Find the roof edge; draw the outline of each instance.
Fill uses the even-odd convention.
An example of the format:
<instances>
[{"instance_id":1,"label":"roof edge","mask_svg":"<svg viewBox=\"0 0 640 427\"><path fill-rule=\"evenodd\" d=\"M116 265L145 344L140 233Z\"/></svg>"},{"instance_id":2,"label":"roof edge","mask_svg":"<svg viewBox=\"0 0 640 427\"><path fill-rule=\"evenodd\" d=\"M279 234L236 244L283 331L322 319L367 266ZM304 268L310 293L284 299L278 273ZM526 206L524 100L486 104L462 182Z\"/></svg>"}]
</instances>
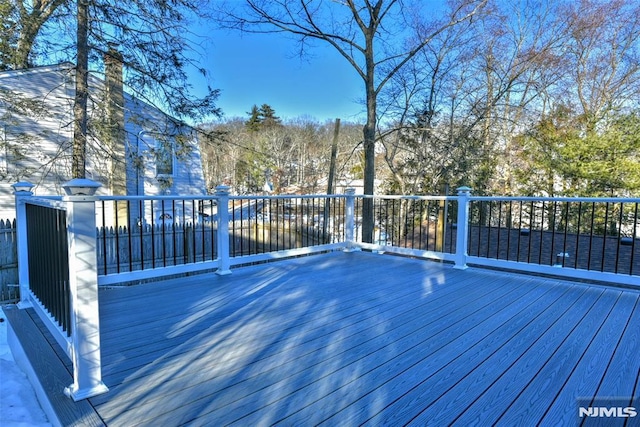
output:
<instances>
[{"instance_id":1,"label":"roof edge","mask_svg":"<svg viewBox=\"0 0 640 427\"><path fill-rule=\"evenodd\" d=\"M26 68L11 70L0 71L0 78L7 77L13 77L19 75L30 73L40 73L60 71L68 71L75 68L75 64L68 62L63 62L61 63L52 65L48 65Z\"/></svg>"}]
</instances>

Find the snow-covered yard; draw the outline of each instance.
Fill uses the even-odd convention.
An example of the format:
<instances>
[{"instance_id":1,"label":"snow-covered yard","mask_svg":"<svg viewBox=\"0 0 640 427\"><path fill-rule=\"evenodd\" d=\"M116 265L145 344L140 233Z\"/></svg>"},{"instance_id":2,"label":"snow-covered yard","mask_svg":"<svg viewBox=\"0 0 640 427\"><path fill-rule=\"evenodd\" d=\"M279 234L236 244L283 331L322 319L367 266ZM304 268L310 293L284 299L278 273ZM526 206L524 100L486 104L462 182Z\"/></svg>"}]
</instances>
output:
<instances>
[{"instance_id":1,"label":"snow-covered yard","mask_svg":"<svg viewBox=\"0 0 640 427\"><path fill-rule=\"evenodd\" d=\"M7 342L7 333L8 325L4 311L0 310L0 425L6 427L51 426L38 401L35 393L26 375L15 362Z\"/></svg>"}]
</instances>

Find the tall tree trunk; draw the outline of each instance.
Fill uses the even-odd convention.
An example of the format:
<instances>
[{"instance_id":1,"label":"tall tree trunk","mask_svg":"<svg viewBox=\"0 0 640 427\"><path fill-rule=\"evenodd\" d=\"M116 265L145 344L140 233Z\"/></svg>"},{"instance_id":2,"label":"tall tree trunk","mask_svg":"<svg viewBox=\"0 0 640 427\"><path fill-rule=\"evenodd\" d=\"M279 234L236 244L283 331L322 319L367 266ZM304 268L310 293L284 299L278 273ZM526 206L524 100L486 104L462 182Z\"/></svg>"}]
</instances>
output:
<instances>
[{"instance_id":1,"label":"tall tree trunk","mask_svg":"<svg viewBox=\"0 0 640 427\"><path fill-rule=\"evenodd\" d=\"M373 119L368 119L363 131L364 141L364 195L374 195L375 171L375 113L369 113L368 116L373 116ZM362 240L369 243L373 242L374 218L374 202L372 198L365 198L363 201L362 224Z\"/></svg>"},{"instance_id":2,"label":"tall tree trunk","mask_svg":"<svg viewBox=\"0 0 640 427\"><path fill-rule=\"evenodd\" d=\"M86 152L87 130L87 110L88 88L88 4L87 0L78 0L77 9L77 58L75 82L76 88L74 103L74 133L72 155L72 178L85 178L86 174Z\"/></svg>"},{"instance_id":3,"label":"tall tree trunk","mask_svg":"<svg viewBox=\"0 0 640 427\"><path fill-rule=\"evenodd\" d=\"M20 32L14 56L12 61L14 69L22 69L29 68L29 56L32 50L35 39L41 24L38 24L34 21L28 21L23 23L23 26Z\"/></svg>"},{"instance_id":4,"label":"tall tree trunk","mask_svg":"<svg viewBox=\"0 0 640 427\"><path fill-rule=\"evenodd\" d=\"M364 161L364 195L374 195L375 173L375 148L377 117L377 94L375 86L375 61L373 39L375 32L375 28L364 32L366 40L365 58L366 62L365 88L366 94L366 99L367 121L363 129ZM372 243L374 231L374 200L366 197L363 201L362 224L362 238L363 242Z\"/></svg>"}]
</instances>

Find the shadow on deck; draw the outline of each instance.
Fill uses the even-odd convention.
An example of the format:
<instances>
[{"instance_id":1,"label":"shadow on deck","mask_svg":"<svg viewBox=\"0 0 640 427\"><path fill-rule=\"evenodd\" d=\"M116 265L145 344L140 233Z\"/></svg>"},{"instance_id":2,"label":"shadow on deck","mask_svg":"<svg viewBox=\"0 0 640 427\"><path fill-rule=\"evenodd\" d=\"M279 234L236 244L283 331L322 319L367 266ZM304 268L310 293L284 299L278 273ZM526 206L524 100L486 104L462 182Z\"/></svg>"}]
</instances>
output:
<instances>
[{"instance_id":1,"label":"shadow on deck","mask_svg":"<svg viewBox=\"0 0 640 427\"><path fill-rule=\"evenodd\" d=\"M639 291L477 269L457 270L448 265L363 252L325 254L236 269L230 276L200 275L129 287L104 288L100 294L103 376L110 392L87 400L101 421L110 426L147 425L396 425L495 424L579 424L579 407L602 406L636 407L638 398L640 363L640 314Z\"/></svg>"}]
</instances>

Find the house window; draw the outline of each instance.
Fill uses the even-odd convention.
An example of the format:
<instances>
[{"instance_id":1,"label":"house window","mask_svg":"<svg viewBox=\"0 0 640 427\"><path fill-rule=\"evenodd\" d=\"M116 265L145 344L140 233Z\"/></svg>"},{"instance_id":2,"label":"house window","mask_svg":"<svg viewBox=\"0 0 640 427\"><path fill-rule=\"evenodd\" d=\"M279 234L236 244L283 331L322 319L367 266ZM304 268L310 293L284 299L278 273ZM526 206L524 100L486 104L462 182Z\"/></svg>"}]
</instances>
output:
<instances>
[{"instance_id":1,"label":"house window","mask_svg":"<svg viewBox=\"0 0 640 427\"><path fill-rule=\"evenodd\" d=\"M156 176L173 176L174 172L174 152L173 147L171 143L166 141L158 141L156 149Z\"/></svg>"}]
</instances>

